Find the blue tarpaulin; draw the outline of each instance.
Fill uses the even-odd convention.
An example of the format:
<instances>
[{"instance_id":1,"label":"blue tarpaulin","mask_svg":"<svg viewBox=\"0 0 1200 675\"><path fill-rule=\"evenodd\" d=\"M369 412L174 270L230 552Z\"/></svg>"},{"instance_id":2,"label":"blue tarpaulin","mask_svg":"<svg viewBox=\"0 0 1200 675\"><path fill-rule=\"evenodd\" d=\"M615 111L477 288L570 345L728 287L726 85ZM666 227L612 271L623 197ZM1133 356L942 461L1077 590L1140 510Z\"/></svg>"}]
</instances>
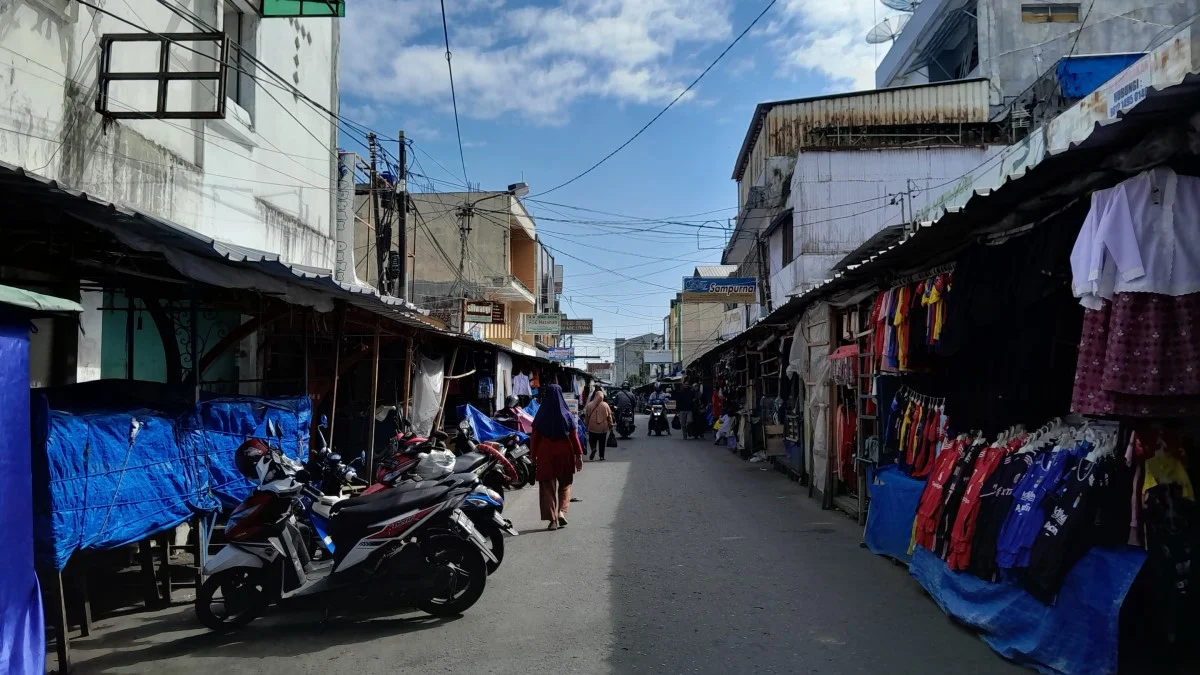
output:
<instances>
[{"instance_id":1,"label":"blue tarpaulin","mask_svg":"<svg viewBox=\"0 0 1200 675\"><path fill-rule=\"evenodd\" d=\"M476 439L480 441L490 441L513 434L517 435L520 442L528 442L529 438L526 434L515 431L493 419L470 404L458 405L457 412L459 419L466 419L473 429Z\"/></svg>"},{"instance_id":2,"label":"blue tarpaulin","mask_svg":"<svg viewBox=\"0 0 1200 675\"><path fill-rule=\"evenodd\" d=\"M540 404L537 399L534 399L524 409L530 416L536 416L537 412L540 408Z\"/></svg>"},{"instance_id":3,"label":"blue tarpaulin","mask_svg":"<svg viewBox=\"0 0 1200 675\"><path fill-rule=\"evenodd\" d=\"M30 460L29 327L27 319L0 318L0 515L0 548L6 556L5 571L0 577L0 661L4 672L14 675L42 675L45 671L44 617L38 582L35 572Z\"/></svg>"},{"instance_id":4,"label":"blue tarpaulin","mask_svg":"<svg viewBox=\"0 0 1200 675\"><path fill-rule=\"evenodd\" d=\"M1143 57L1145 53L1122 53L1118 54L1088 55L1076 56L1061 59L1056 66L1056 74L1062 94L1067 98L1078 99L1086 97L1102 85Z\"/></svg>"},{"instance_id":5,"label":"blue tarpaulin","mask_svg":"<svg viewBox=\"0 0 1200 675\"><path fill-rule=\"evenodd\" d=\"M906 475L894 464L869 472L868 479L870 503L864 535L864 541L871 552L906 562L910 560L908 550L917 508L926 482Z\"/></svg>"},{"instance_id":6,"label":"blue tarpaulin","mask_svg":"<svg viewBox=\"0 0 1200 675\"><path fill-rule=\"evenodd\" d=\"M61 570L75 551L109 549L133 543L186 521L195 513L238 504L253 486L235 470L234 452L248 437L266 438L266 418L276 419L283 435L278 442L288 455L299 456L306 452L311 414L307 397L270 400L246 398L209 400L177 418L148 410L85 412L50 411L42 404L35 429L38 451L34 453L34 506L37 562Z\"/></svg>"},{"instance_id":7,"label":"blue tarpaulin","mask_svg":"<svg viewBox=\"0 0 1200 675\"><path fill-rule=\"evenodd\" d=\"M1117 672L1118 629L1120 608L1146 557L1145 552L1138 548L1092 549L1068 573L1054 605L1043 604L1013 583L989 583L970 574L950 571L943 560L919 546L912 558L910 569L912 575L948 615L978 630L985 641L1002 656L1051 675L1099 675Z\"/></svg>"}]
</instances>

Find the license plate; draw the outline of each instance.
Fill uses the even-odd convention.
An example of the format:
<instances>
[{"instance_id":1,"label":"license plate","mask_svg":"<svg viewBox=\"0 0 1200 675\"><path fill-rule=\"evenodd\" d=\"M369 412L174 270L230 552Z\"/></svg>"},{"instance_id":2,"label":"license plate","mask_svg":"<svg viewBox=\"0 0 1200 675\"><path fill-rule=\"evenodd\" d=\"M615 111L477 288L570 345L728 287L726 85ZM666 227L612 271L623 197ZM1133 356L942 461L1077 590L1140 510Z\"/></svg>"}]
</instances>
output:
<instances>
[{"instance_id":1,"label":"license plate","mask_svg":"<svg viewBox=\"0 0 1200 675\"><path fill-rule=\"evenodd\" d=\"M468 517L459 510L455 510L452 514L452 518L468 535L468 536L477 546L492 562L498 562L481 533L475 527Z\"/></svg>"}]
</instances>

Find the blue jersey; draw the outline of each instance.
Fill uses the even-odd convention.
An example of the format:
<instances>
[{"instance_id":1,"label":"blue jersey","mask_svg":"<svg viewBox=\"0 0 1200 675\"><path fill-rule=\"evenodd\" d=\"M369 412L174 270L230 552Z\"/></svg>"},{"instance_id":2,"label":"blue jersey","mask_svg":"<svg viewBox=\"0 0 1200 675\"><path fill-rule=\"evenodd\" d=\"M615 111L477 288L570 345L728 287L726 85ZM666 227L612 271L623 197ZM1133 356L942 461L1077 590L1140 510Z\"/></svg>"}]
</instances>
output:
<instances>
[{"instance_id":1,"label":"blue jersey","mask_svg":"<svg viewBox=\"0 0 1200 675\"><path fill-rule=\"evenodd\" d=\"M1060 447L1047 454L1037 457L1014 492L1014 506L1006 518L998 539L996 561L998 567L1002 569L1024 568L1028 566L1031 547L1045 521L1043 502L1047 494L1055 488L1076 452L1086 445L1081 454L1085 454L1091 445L1085 442L1071 450Z\"/></svg>"}]
</instances>

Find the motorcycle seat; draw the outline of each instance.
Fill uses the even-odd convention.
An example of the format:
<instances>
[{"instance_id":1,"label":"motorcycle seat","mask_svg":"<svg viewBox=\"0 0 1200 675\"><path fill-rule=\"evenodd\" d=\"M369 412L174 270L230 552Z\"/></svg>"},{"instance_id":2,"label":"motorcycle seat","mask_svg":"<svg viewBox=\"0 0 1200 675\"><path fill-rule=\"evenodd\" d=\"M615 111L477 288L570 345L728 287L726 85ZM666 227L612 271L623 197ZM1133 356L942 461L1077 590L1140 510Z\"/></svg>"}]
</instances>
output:
<instances>
[{"instance_id":1,"label":"motorcycle seat","mask_svg":"<svg viewBox=\"0 0 1200 675\"><path fill-rule=\"evenodd\" d=\"M487 462L489 459L488 455L476 452L470 452L457 457L453 470L454 474L472 472L480 466Z\"/></svg>"},{"instance_id":2,"label":"motorcycle seat","mask_svg":"<svg viewBox=\"0 0 1200 675\"><path fill-rule=\"evenodd\" d=\"M343 535L364 530L371 525L409 511L431 505L444 498L451 488L446 486L435 486L408 490L404 489L390 489L363 496L355 497L338 502L330 509L331 517L331 528L335 533L334 538L338 539L338 534Z\"/></svg>"},{"instance_id":3,"label":"motorcycle seat","mask_svg":"<svg viewBox=\"0 0 1200 675\"><path fill-rule=\"evenodd\" d=\"M437 441L445 441L449 439L449 435L445 432L440 430L433 430L430 436L433 439Z\"/></svg>"}]
</instances>

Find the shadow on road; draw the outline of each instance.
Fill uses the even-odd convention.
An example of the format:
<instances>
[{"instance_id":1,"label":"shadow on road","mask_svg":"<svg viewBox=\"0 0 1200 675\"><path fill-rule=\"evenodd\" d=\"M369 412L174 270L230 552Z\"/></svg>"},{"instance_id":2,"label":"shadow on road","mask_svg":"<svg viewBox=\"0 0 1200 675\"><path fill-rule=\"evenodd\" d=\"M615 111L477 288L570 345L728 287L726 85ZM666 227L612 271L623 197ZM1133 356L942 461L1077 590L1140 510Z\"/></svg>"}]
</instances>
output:
<instances>
[{"instance_id":1,"label":"shadow on road","mask_svg":"<svg viewBox=\"0 0 1200 675\"><path fill-rule=\"evenodd\" d=\"M210 632L199 624L192 607L173 607L163 611L122 617L110 627L104 627L93 637L72 640L72 646L77 658L75 673L104 673L124 668L155 663L162 665L162 672L172 672L172 667L167 662L175 658L199 659L210 657L229 657L232 646L245 658L295 657L336 647L368 643L376 639L431 629L456 621L459 617L440 619L423 614L402 616L394 609L335 613L323 624L319 612L308 610L277 610L241 629L227 634Z\"/></svg>"}]
</instances>

